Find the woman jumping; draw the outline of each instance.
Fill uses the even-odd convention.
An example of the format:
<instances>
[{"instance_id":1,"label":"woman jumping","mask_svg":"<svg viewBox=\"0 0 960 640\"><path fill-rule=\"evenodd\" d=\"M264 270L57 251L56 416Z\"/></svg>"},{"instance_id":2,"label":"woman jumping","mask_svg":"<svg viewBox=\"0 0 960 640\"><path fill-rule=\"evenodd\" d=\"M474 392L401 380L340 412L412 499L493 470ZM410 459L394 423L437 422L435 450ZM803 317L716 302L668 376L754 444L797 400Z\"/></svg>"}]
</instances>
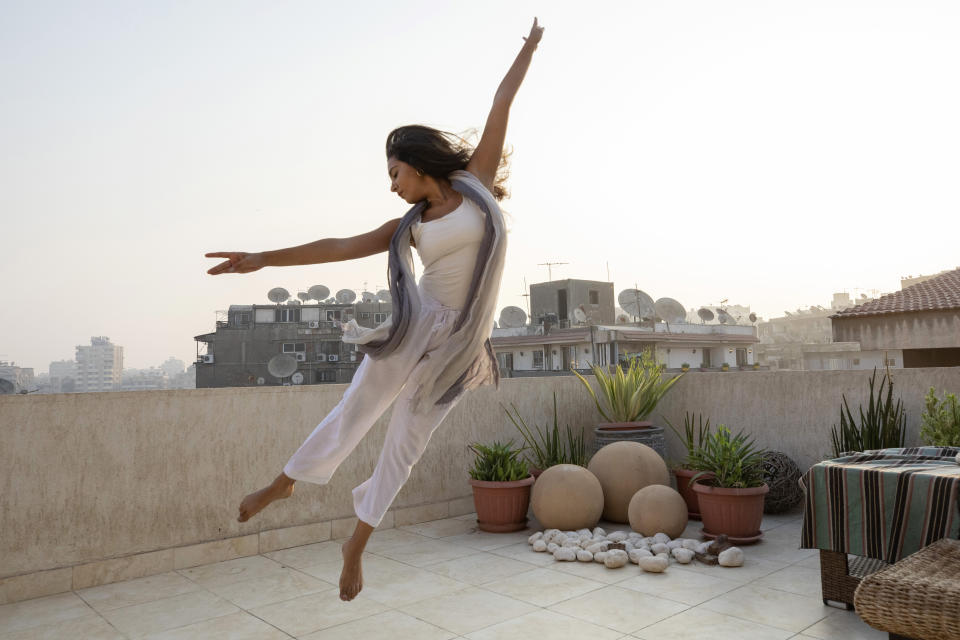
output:
<instances>
[{"instance_id":1,"label":"woman jumping","mask_svg":"<svg viewBox=\"0 0 960 640\"><path fill-rule=\"evenodd\" d=\"M521 84L544 30L535 20L522 49L497 90L482 136L474 150L455 136L424 126L403 126L389 133L386 145L387 168L392 190L413 207L405 214L368 233L345 239L327 238L300 246L258 253L220 252L205 255L228 259L209 270L209 274L253 272L265 266L305 265L350 260L388 251L388 278L393 307L391 317L374 329L359 326L354 319L342 325L344 342L355 343L364 356L341 400L297 450L271 484L242 498L238 520L244 522L275 500L292 496L295 480L324 484L387 408L396 399L382 451L372 476L352 491L358 521L353 536L342 545L343 567L340 579L340 599L352 600L362 589L361 557L368 540L424 451L430 436L467 390L499 381L498 365L489 339L500 285L507 239L498 200L504 198L504 142L510 106ZM418 284L414 281L411 245L416 247L425 269Z\"/></svg>"}]
</instances>

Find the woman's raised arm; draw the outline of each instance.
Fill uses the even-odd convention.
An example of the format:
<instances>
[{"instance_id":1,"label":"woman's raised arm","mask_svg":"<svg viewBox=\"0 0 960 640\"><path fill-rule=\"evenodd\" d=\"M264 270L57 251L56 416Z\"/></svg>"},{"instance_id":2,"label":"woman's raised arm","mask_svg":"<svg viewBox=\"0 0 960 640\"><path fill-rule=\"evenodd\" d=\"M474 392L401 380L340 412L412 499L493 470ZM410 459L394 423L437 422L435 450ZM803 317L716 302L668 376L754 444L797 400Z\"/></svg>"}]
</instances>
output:
<instances>
[{"instance_id":1,"label":"woman's raised arm","mask_svg":"<svg viewBox=\"0 0 960 640\"><path fill-rule=\"evenodd\" d=\"M529 36L524 38L525 42L520 52L498 88L495 98L480 140L466 168L492 190L503 149L510 106L523 80L543 32L535 17Z\"/></svg>"}]
</instances>

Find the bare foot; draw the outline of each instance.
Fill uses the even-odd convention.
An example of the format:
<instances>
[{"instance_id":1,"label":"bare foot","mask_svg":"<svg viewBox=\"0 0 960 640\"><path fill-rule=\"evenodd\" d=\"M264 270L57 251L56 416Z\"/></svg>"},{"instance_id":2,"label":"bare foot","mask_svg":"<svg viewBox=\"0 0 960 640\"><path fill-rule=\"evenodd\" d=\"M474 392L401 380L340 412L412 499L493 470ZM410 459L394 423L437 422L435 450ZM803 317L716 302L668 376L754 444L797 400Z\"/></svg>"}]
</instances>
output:
<instances>
[{"instance_id":1,"label":"bare foot","mask_svg":"<svg viewBox=\"0 0 960 640\"><path fill-rule=\"evenodd\" d=\"M361 559L362 555L362 548L358 548L352 537L346 541L342 546L342 553L344 562L339 584L341 592L340 599L344 601L349 601L355 598L363 588Z\"/></svg>"},{"instance_id":2,"label":"bare foot","mask_svg":"<svg viewBox=\"0 0 960 640\"><path fill-rule=\"evenodd\" d=\"M237 519L240 522L244 522L275 500L289 498L293 493L294 489L294 485L278 486L275 482L266 487L244 497L240 505L239 510L240 514Z\"/></svg>"}]
</instances>

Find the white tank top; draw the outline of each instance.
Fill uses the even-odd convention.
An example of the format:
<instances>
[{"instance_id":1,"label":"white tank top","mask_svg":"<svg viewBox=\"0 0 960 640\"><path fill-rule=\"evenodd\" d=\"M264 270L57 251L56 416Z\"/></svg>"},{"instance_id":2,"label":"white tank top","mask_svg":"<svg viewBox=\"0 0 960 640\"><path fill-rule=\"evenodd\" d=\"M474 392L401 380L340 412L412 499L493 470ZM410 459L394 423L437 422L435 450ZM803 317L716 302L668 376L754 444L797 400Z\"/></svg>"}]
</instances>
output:
<instances>
[{"instance_id":1,"label":"white tank top","mask_svg":"<svg viewBox=\"0 0 960 640\"><path fill-rule=\"evenodd\" d=\"M469 286L474 272L479 247L484 235L484 214L477 205L464 196L463 202L453 211L437 219L425 222L415 221L410 229L425 270L420 279L420 285L426 293L444 305L456 309L464 309Z\"/></svg>"}]
</instances>

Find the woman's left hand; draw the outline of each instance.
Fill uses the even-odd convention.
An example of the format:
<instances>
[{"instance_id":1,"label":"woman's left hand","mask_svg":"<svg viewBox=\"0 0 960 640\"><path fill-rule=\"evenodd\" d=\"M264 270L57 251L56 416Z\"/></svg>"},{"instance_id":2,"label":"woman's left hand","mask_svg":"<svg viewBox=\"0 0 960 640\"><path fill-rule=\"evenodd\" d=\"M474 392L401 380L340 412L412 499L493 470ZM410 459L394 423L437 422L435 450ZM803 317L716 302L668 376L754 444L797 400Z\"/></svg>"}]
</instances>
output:
<instances>
[{"instance_id":1,"label":"woman's left hand","mask_svg":"<svg viewBox=\"0 0 960 640\"><path fill-rule=\"evenodd\" d=\"M540 42L544 29L543 27L538 26L538 22L535 16L531 30L528 36L523 38L526 42L535 46Z\"/></svg>"}]
</instances>

